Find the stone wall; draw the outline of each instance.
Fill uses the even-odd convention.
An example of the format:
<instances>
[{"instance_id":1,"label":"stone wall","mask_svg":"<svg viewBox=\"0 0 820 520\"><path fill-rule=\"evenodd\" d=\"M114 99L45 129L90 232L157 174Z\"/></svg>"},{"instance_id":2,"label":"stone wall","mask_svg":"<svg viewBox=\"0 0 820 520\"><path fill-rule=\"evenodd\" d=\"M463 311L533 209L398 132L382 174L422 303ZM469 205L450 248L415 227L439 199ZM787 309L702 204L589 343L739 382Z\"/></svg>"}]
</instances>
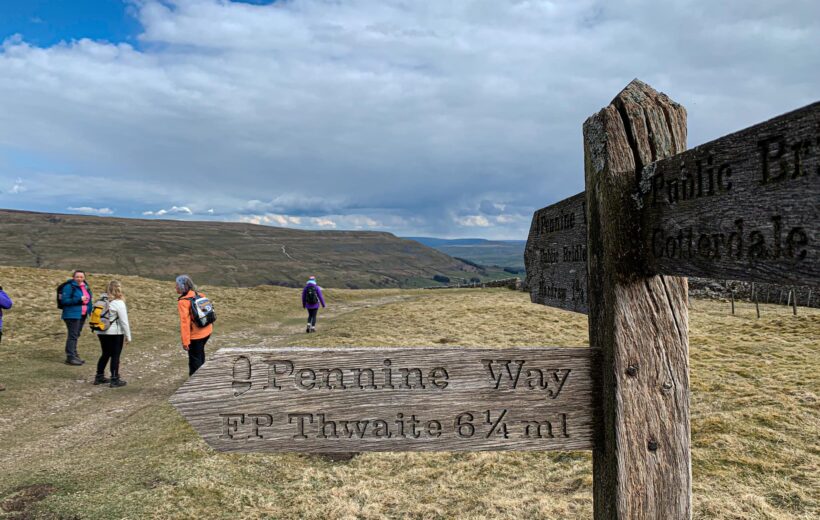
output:
<instances>
[{"instance_id":1,"label":"stone wall","mask_svg":"<svg viewBox=\"0 0 820 520\"><path fill-rule=\"evenodd\" d=\"M476 283L470 283L450 285L426 287L425 289L442 289L475 288L496 288L505 287L514 290L522 290L522 283L521 279L516 277L517 278L512 278Z\"/></svg>"}]
</instances>

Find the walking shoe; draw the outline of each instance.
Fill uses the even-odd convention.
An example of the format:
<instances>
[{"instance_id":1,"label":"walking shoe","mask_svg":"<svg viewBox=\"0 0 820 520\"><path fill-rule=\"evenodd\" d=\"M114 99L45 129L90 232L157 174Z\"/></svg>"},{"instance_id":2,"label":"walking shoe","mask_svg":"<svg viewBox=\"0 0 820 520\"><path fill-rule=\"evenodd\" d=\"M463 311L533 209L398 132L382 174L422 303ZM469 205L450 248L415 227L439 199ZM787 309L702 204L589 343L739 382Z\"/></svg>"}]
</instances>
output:
<instances>
[{"instance_id":1,"label":"walking shoe","mask_svg":"<svg viewBox=\"0 0 820 520\"><path fill-rule=\"evenodd\" d=\"M78 358L74 357L71 357L66 359L65 363L69 365L76 366L80 366L84 363Z\"/></svg>"},{"instance_id":2,"label":"walking shoe","mask_svg":"<svg viewBox=\"0 0 820 520\"><path fill-rule=\"evenodd\" d=\"M112 376L109 386L112 388L114 388L126 386L127 382L126 381L121 379L117 376Z\"/></svg>"},{"instance_id":3,"label":"walking shoe","mask_svg":"<svg viewBox=\"0 0 820 520\"><path fill-rule=\"evenodd\" d=\"M314 333L316 332L316 327L313 325L310 326L310 331Z\"/></svg>"},{"instance_id":4,"label":"walking shoe","mask_svg":"<svg viewBox=\"0 0 820 520\"><path fill-rule=\"evenodd\" d=\"M103 374L97 374L93 383L93 385L97 385L110 383L110 379L106 378Z\"/></svg>"},{"instance_id":5,"label":"walking shoe","mask_svg":"<svg viewBox=\"0 0 820 520\"><path fill-rule=\"evenodd\" d=\"M311 331L311 325L309 324L307 324L306 329L306 333L310 333Z\"/></svg>"}]
</instances>

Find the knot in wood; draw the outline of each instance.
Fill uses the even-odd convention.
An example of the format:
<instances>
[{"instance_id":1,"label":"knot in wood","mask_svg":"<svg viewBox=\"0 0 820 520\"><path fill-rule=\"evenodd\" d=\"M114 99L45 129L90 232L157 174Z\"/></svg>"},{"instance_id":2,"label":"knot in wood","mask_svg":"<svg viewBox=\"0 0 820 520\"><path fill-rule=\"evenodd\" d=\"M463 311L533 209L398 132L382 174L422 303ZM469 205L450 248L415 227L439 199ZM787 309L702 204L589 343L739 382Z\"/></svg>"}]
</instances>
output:
<instances>
[{"instance_id":1,"label":"knot in wood","mask_svg":"<svg viewBox=\"0 0 820 520\"><path fill-rule=\"evenodd\" d=\"M656 440L652 439L651 438L648 442L647 447L649 451L653 452L657 451L658 447L658 444Z\"/></svg>"},{"instance_id":2,"label":"knot in wood","mask_svg":"<svg viewBox=\"0 0 820 520\"><path fill-rule=\"evenodd\" d=\"M626 372L628 376L634 377L637 375L638 371L638 365L636 364L630 364L627 368Z\"/></svg>"}]
</instances>

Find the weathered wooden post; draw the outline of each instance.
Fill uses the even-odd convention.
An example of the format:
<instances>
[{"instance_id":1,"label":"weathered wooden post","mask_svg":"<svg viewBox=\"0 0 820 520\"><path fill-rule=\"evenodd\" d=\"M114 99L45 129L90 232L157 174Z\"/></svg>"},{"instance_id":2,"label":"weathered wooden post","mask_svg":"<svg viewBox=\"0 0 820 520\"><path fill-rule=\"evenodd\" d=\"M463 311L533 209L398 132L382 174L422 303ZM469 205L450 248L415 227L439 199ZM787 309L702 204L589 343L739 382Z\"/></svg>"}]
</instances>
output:
<instances>
[{"instance_id":1,"label":"weathered wooden post","mask_svg":"<svg viewBox=\"0 0 820 520\"><path fill-rule=\"evenodd\" d=\"M758 298L757 299L757 295L755 292L755 297L754 299L756 311L757 318L759 319L760 317L760 312Z\"/></svg>"},{"instance_id":2,"label":"weathered wooden post","mask_svg":"<svg viewBox=\"0 0 820 520\"><path fill-rule=\"evenodd\" d=\"M731 312L733 316L735 313L735 298L734 289L730 289L731 305Z\"/></svg>"},{"instance_id":3,"label":"weathered wooden post","mask_svg":"<svg viewBox=\"0 0 820 520\"><path fill-rule=\"evenodd\" d=\"M792 299L793 315L797 316L797 289L793 287L792 291L793 295Z\"/></svg>"},{"instance_id":4,"label":"weathered wooden post","mask_svg":"<svg viewBox=\"0 0 820 520\"><path fill-rule=\"evenodd\" d=\"M584 140L588 237L589 328L591 346L601 348L602 437L593 450L595 516L596 520L657 519L687 519L691 517L691 480L689 398L687 285L686 278L649 275L641 233L641 208L633 196L638 190L644 166L686 149L686 109L636 79L606 107L584 123Z\"/></svg>"}]
</instances>

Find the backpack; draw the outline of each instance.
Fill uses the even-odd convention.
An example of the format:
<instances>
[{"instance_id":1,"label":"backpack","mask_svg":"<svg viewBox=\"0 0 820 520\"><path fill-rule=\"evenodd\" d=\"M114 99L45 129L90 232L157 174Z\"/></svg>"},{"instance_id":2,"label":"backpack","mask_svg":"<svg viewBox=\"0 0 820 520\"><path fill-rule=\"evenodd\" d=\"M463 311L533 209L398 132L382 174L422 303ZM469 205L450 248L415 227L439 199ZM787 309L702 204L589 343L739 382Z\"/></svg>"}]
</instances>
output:
<instances>
[{"instance_id":1,"label":"backpack","mask_svg":"<svg viewBox=\"0 0 820 520\"><path fill-rule=\"evenodd\" d=\"M310 305L314 305L320 303L316 286L313 284L309 284L306 290L306 303Z\"/></svg>"},{"instance_id":2,"label":"backpack","mask_svg":"<svg viewBox=\"0 0 820 520\"><path fill-rule=\"evenodd\" d=\"M212 302L206 297L195 292L195 297L191 298L187 298L191 304L191 318L196 325L200 327L204 327L215 322L216 320L216 314Z\"/></svg>"},{"instance_id":3,"label":"backpack","mask_svg":"<svg viewBox=\"0 0 820 520\"><path fill-rule=\"evenodd\" d=\"M64 282L57 286L56 291L56 303L58 309L64 309L65 307L62 300L63 296L62 292L64 288L72 282L72 280L68 280Z\"/></svg>"},{"instance_id":4,"label":"backpack","mask_svg":"<svg viewBox=\"0 0 820 520\"><path fill-rule=\"evenodd\" d=\"M89 325L92 331L107 331L118 318L114 320L110 320L110 314L109 301L107 295L103 295L94 305L89 316Z\"/></svg>"}]
</instances>

